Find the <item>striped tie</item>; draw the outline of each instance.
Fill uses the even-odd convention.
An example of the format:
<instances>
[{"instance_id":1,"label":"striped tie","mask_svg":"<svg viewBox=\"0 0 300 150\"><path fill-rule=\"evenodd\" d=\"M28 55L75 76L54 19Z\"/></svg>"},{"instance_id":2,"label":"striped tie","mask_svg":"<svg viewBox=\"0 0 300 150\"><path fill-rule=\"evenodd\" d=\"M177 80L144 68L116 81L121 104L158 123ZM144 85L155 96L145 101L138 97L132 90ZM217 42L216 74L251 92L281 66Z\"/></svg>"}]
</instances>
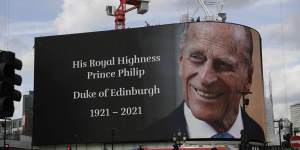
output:
<instances>
[{"instance_id":1,"label":"striped tie","mask_svg":"<svg viewBox=\"0 0 300 150\"><path fill-rule=\"evenodd\" d=\"M226 132L221 132L223 133L218 133L212 136L211 138L234 138L232 135Z\"/></svg>"}]
</instances>

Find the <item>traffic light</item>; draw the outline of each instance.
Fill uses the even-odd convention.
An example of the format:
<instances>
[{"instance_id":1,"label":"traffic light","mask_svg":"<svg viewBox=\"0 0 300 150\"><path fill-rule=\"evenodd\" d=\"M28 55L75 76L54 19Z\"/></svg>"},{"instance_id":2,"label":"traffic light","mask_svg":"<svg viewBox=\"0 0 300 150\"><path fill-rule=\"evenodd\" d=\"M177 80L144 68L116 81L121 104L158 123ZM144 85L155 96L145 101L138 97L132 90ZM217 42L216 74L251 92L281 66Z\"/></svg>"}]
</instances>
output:
<instances>
[{"instance_id":1,"label":"traffic light","mask_svg":"<svg viewBox=\"0 0 300 150\"><path fill-rule=\"evenodd\" d=\"M10 145L8 144L6 144L4 145L5 149L9 149Z\"/></svg>"},{"instance_id":2,"label":"traffic light","mask_svg":"<svg viewBox=\"0 0 300 150\"><path fill-rule=\"evenodd\" d=\"M14 110L14 101L20 101L21 97L21 92L14 89L14 85L21 85L22 81L22 79L20 75L15 74L15 69L20 70L21 70L22 66L22 62L18 59L15 58L15 53L8 51L4 51L0 50L0 118L11 117L13 116Z\"/></svg>"},{"instance_id":3,"label":"traffic light","mask_svg":"<svg viewBox=\"0 0 300 150\"><path fill-rule=\"evenodd\" d=\"M67 150L71 150L71 144L68 144L67 146Z\"/></svg>"}]
</instances>

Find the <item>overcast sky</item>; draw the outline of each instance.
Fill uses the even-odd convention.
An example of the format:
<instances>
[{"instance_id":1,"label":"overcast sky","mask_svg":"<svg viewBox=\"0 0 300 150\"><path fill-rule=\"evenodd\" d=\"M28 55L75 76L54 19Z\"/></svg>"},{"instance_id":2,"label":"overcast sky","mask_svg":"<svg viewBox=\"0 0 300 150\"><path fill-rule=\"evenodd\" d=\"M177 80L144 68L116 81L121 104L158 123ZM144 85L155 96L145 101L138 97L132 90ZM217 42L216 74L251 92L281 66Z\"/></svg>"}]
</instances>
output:
<instances>
[{"instance_id":1,"label":"overcast sky","mask_svg":"<svg viewBox=\"0 0 300 150\"><path fill-rule=\"evenodd\" d=\"M265 96L269 96L268 84L269 78L268 74L271 75L273 87L273 95L275 118L285 117L289 117L289 105L300 102L300 31L297 26L300 25L300 0L225 0L224 10L227 14L227 22L237 23L249 26L259 31L262 37L262 43L263 65L265 85ZM19 87L23 94L28 94L28 90L33 90L34 42L34 37L61 34L109 30L114 29L114 18L106 15L105 8L106 5L117 5L118 0L28 0L24 1L16 0L0 0L0 49L9 50L16 52L17 57L22 59L23 63L23 69L20 73L24 79L21 87ZM151 0L148 13L143 15L139 15L134 11L128 13L126 17L126 27L136 27L145 26L145 20L152 25L178 23L181 15L187 12L195 17L204 15L196 0ZM21 116L22 101L16 105L16 110L14 118Z\"/></svg>"}]
</instances>

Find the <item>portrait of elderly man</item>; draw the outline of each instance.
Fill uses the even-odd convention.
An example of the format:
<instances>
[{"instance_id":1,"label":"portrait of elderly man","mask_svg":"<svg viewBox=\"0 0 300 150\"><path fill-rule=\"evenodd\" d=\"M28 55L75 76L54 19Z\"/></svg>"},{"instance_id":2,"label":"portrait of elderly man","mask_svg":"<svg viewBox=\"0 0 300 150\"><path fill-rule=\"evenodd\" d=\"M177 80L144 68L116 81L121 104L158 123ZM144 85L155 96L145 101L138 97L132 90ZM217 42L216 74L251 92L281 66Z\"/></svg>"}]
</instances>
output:
<instances>
[{"instance_id":1,"label":"portrait of elderly man","mask_svg":"<svg viewBox=\"0 0 300 150\"><path fill-rule=\"evenodd\" d=\"M192 139L203 138L212 138L221 139L226 138L237 139L241 137L240 130L244 130L249 139L265 141L263 130L241 107L241 92L250 91L252 80L253 69L252 58L252 37L250 29L241 25L212 22L202 22L200 23L191 23L187 25L182 39L180 45L180 49L178 61L179 65L179 74L182 84L182 89L184 97L184 102L173 112L170 115L156 123L151 130L160 133L164 133L169 132L170 137L178 129L182 132L186 133L188 138Z\"/></svg>"}]
</instances>

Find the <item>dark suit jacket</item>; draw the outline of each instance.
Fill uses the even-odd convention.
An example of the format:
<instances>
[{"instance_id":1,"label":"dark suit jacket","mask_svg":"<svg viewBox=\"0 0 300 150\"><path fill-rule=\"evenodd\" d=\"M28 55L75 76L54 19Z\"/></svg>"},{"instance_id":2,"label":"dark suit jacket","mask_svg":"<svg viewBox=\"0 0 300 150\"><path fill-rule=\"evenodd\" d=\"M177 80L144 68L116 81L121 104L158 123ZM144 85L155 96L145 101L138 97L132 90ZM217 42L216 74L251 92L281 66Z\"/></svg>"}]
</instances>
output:
<instances>
[{"instance_id":1,"label":"dark suit jacket","mask_svg":"<svg viewBox=\"0 0 300 150\"><path fill-rule=\"evenodd\" d=\"M161 120L152 125L151 127L147 129L148 133L147 133L150 137L151 139L164 140L167 138L171 139L175 133L179 130L183 133L187 133L187 126L184 114L184 104L183 102L180 106L169 115ZM251 140L264 142L265 138L264 133L261 127L243 110L242 111L242 117L244 128L247 138ZM188 134L187 137L189 137Z\"/></svg>"}]
</instances>

